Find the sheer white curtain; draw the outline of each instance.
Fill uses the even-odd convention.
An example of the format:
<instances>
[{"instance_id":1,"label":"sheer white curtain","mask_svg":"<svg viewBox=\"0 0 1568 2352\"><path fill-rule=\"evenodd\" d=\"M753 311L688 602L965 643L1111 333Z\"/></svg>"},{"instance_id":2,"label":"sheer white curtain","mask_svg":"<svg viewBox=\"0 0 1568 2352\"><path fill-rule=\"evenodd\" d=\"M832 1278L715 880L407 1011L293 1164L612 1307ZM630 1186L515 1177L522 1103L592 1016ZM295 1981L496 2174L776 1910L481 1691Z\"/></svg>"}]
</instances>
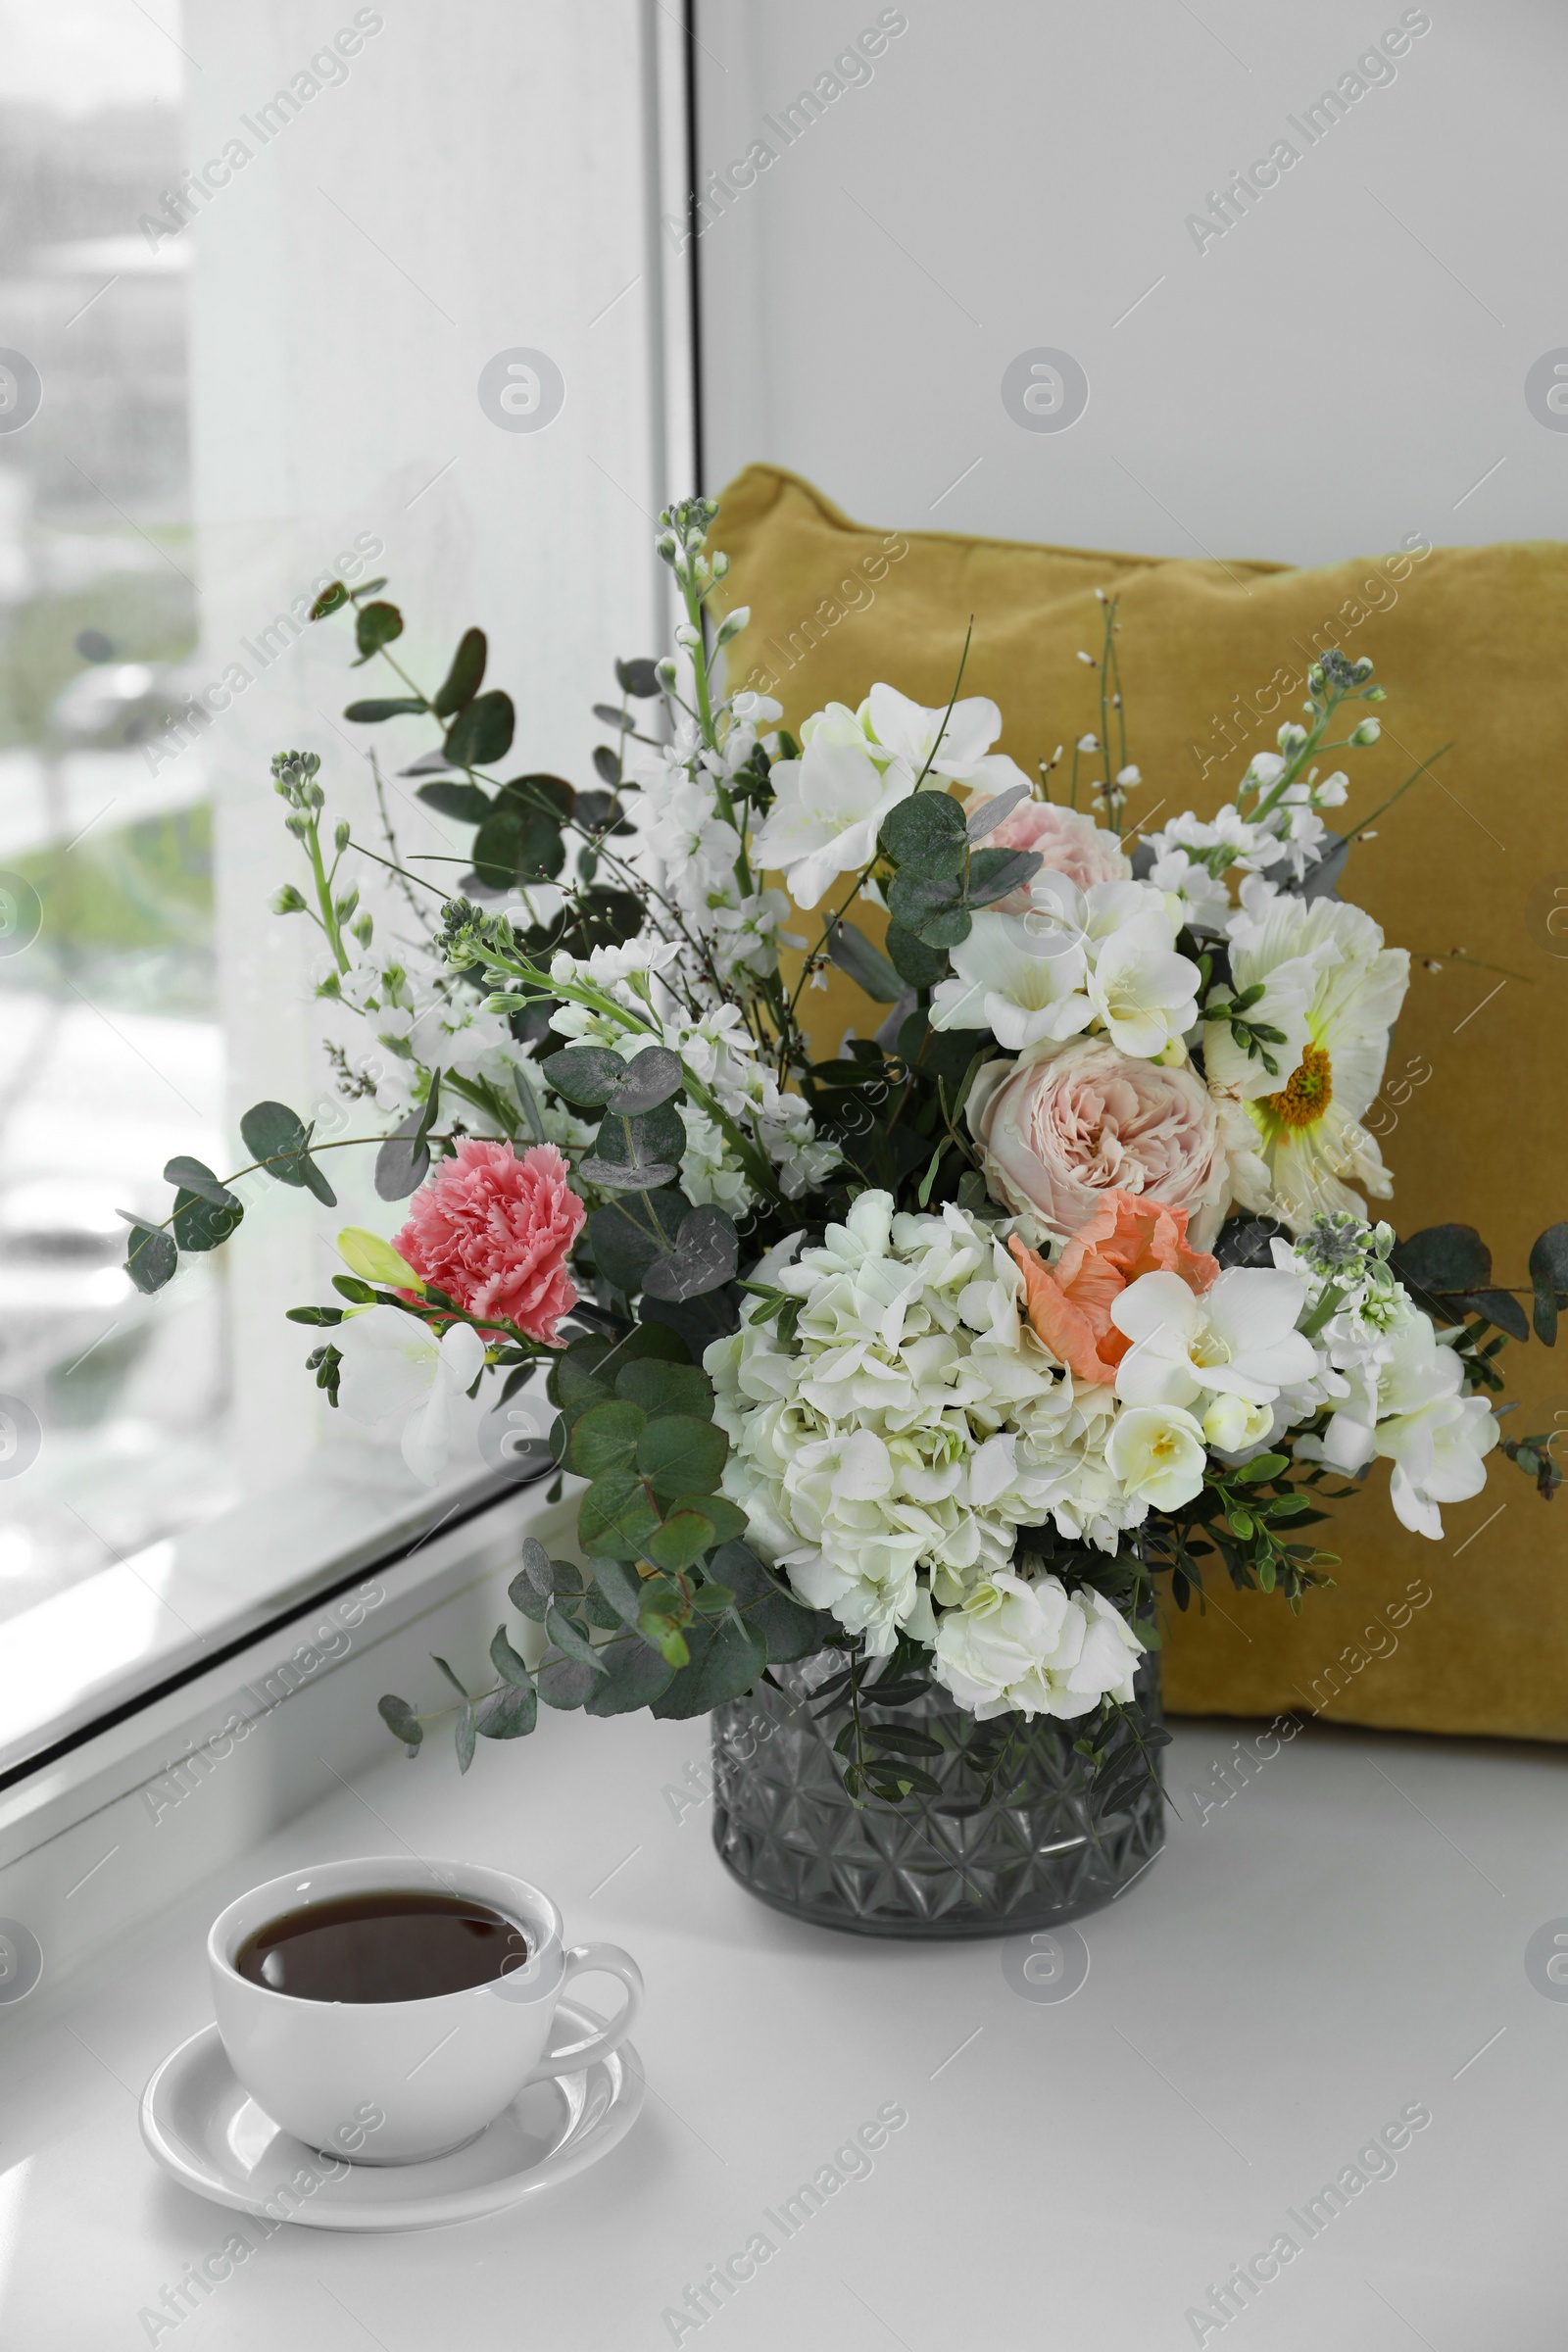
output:
<instances>
[{"instance_id":1,"label":"sheer white curtain","mask_svg":"<svg viewBox=\"0 0 1568 2352\"><path fill-rule=\"evenodd\" d=\"M331 808L381 849L366 751L378 751L403 850L448 856L465 846L429 817L395 774L435 741L418 719L368 730L341 719L354 694L399 691L383 669L351 670L352 639L342 620L299 628L312 592L350 556L361 579L384 572L409 623L397 655L427 687L438 683L463 627L477 622L490 636L489 683L509 690L518 710L512 765L591 782L592 704L612 683L612 657L662 651L662 615L650 533L660 505L692 483L681 270L656 229L662 177L682 139L678 26L653 0L610 0L590 12L482 0L454 12L392 4L331 13L291 0L256 12L192 0L182 37L195 60L189 154L220 187L186 190L196 254L193 411L205 665L231 697L213 728L220 914L231 1114L268 1096L352 1134L321 1056L308 977L320 935L268 913L270 890L299 872L267 771L278 748L318 751ZM304 1461L323 1414L302 1363L311 1342L280 1310L327 1292L335 1215L271 1186L231 1251L236 1390L247 1479L264 1485ZM327 1161L348 1213L372 1205L368 1152ZM459 864L422 868L453 887Z\"/></svg>"}]
</instances>

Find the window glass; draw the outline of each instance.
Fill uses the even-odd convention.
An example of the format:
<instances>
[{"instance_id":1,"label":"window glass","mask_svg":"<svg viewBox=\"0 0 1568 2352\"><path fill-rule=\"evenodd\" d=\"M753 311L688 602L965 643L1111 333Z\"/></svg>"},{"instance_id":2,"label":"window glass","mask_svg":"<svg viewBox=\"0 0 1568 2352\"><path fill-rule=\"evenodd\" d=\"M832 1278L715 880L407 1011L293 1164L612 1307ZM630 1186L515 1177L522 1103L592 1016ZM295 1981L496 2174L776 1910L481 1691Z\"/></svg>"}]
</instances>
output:
<instances>
[{"instance_id":1,"label":"window glass","mask_svg":"<svg viewBox=\"0 0 1568 2352\"><path fill-rule=\"evenodd\" d=\"M224 1267L220 1256L164 1304L139 1298L123 1275L123 1209L164 1209L169 1131L196 1124L218 1158L224 1047L216 1015L211 812L203 755L154 766L147 742L180 701L197 636L187 402L188 240L149 240L137 223L181 173L184 59L176 33L121 0L8 0L0 10L0 1615L5 1617L222 1506L234 1492L225 1457Z\"/></svg>"}]
</instances>

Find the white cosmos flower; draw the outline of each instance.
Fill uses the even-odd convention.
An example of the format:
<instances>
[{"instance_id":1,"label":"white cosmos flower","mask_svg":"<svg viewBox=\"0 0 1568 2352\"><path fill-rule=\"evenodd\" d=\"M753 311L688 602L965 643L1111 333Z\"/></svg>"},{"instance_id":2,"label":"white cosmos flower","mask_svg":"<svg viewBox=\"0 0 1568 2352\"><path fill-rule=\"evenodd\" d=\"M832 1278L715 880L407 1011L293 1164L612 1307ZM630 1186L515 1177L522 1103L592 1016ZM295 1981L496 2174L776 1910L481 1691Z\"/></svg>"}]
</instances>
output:
<instances>
[{"instance_id":1,"label":"white cosmos flower","mask_svg":"<svg viewBox=\"0 0 1568 2352\"><path fill-rule=\"evenodd\" d=\"M1242 1207L1280 1216L1295 1232L1303 1232L1320 1211L1365 1212L1348 1180L1381 1198L1393 1190L1375 1139L1362 1124L1382 1082L1390 1033L1409 981L1407 952L1384 948L1382 929L1359 907L1325 898L1307 903L1250 878L1242 887L1243 909L1230 922L1232 968L1238 992L1309 958L1315 977L1305 1010L1308 1038L1299 1060L1274 1091L1249 1099L1245 1108L1259 1137L1266 1185L1237 1192ZM1225 1078L1210 1074L1215 1092L1235 1094Z\"/></svg>"},{"instance_id":2,"label":"white cosmos flower","mask_svg":"<svg viewBox=\"0 0 1568 2352\"><path fill-rule=\"evenodd\" d=\"M866 740L847 741L821 729L805 744L800 760L775 762L770 774L777 798L752 847L757 865L782 868L795 903L806 910L817 906L837 875L869 864L883 817L914 790L916 771L900 759L883 759L881 765Z\"/></svg>"},{"instance_id":3,"label":"white cosmos flower","mask_svg":"<svg viewBox=\"0 0 1568 2352\"><path fill-rule=\"evenodd\" d=\"M1202 1034L1203 1067L1212 1089L1240 1102L1277 1090L1288 1074L1298 1067L1311 1037L1306 1009L1316 989L1323 952L1288 958L1260 976L1265 993L1246 1011L1246 1022L1281 1029L1284 1042L1267 1041L1265 1049L1276 1067L1271 1074L1259 1054L1251 1054L1236 1042L1224 1005L1206 1019ZM1237 992L1254 983L1238 981Z\"/></svg>"},{"instance_id":4,"label":"white cosmos flower","mask_svg":"<svg viewBox=\"0 0 1568 2352\"><path fill-rule=\"evenodd\" d=\"M1143 1645L1107 1599L1086 1588L1070 1595L1054 1575L1029 1582L1006 1570L997 1572L975 1588L960 1607L943 1613L934 1643L937 1679L980 1721L1009 1711L1065 1718L1081 1716L1109 1694L1125 1703L1133 1696L1133 1678Z\"/></svg>"},{"instance_id":5,"label":"white cosmos flower","mask_svg":"<svg viewBox=\"0 0 1568 2352\"><path fill-rule=\"evenodd\" d=\"M1295 1329L1305 1300L1305 1287L1294 1274L1266 1268L1229 1268L1200 1297L1175 1273L1154 1272L1140 1277L1121 1292L1111 1306L1111 1321L1134 1343L1118 1365L1115 1386L1118 1396L1132 1404L1188 1406L1210 1396L1232 1396L1255 1405L1270 1404L1280 1390L1312 1378L1320 1361L1310 1342Z\"/></svg>"},{"instance_id":6,"label":"white cosmos flower","mask_svg":"<svg viewBox=\"0 0 1568 2352\"><path fill-rule=\"evenodd\" d=\"M401 1448L409 1469L425 1484L434 1486L447 1459L462 1396L478 1376L485 1362L485 1344L471 1325L454 1324L439 1342L422 1319L387 1304L347 1316L333 1336L341 1354L339 1404L352 1420L371 1426L398 1418L401 1424Z\"/></svg>"},{"instance_id":7,"label":"white cosmos flower","mask_svg":"<svg viewBox=\"0 0 1568 2352\"><path fill-rule=\"evenodd\" d=\"M933 996L930 1024L937 1029L991 1029L1002 1048L1016 1052L1041 1040L1062 1041L1087 1029L1094 1010L1083 989L1087 961L1083 950L1064 929L1042 929L1034 917L983 911L975 913L968 937L950 952L956 977L940 983Z\"/></svg>"},{"instance_id":8,"label":"white cosmos flower","mask_svg":"<svg viewBox=\"0 0 1568 2352\"><path fill-rule=\"evenodd\" d=\"M1172 1510L1193 1499L1201 1490L1208 1456L1201 1427L1192 1414L1180 1407L1155 1405L1125 1405L1115 1419L1106 1447L1106 1460L1128 1496L1159 1510Z\"/></svg>"}]
</instances>

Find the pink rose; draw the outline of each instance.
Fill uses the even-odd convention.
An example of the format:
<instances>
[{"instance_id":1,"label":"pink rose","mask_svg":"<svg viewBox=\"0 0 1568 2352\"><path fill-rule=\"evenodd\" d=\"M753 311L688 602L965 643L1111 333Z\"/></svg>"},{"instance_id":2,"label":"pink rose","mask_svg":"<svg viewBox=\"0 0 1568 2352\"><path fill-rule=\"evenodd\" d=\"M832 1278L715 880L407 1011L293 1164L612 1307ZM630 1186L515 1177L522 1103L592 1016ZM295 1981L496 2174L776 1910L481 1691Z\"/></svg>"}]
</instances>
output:
<instances>
[{"instance_id":1,"label":"pink rose","mask_svg":"<svg viewBox=\"0 0 1568 2352\"><path fill-rule=\"evenodd\" d=\"M1192 1248L1205 1250L1217 1233L1230 1196L1229 1167L1214 1102L1194 1070L1128 1056L1102 1039L1085 1039L1044 1058L994 1062L981 1069L965 1112L981 1150L992 1196L1019 1214L1029 1211L1048 1235L1065 1242L1086 1225L1113 1190L1186 1211Z\"/></svg>"},{"instance_id":2,"label":"pink rose","mask_svg":"<svg viewBox=\"0 0 1568 2352\"><path fill-rule=\"evenodd\" d=\"M1062 874L1084 891L1100 882L1128 879L1132 872L1131 860L1123 854L1116 836L1085 814L1054 804L1032 801L1021 802L985 839L983 846L1034 851L1041 856L1044 869ZM996 912L1027 913L1031 903L1027 884L996 904Z\"/></svg>"},{"instance_id":3,"label":"pink rose","mask_svg":"<svg viewBox=\"0 0 1568 2352\"><path fill-rule=\"evenodd\" d=\"M554 1145L533 1146L519 1159L509 1143L470 1138L461 1142L455 1158L446 1160L412 1200L410 1218L392 1244L413 1267L472 1315L509 1320L537 1341L553 1344L560 1319L576 1303L578 1294L564 1266L586 1213L584 1201L568 1188L566 1162Z\"/></svg>"}]
</instances>

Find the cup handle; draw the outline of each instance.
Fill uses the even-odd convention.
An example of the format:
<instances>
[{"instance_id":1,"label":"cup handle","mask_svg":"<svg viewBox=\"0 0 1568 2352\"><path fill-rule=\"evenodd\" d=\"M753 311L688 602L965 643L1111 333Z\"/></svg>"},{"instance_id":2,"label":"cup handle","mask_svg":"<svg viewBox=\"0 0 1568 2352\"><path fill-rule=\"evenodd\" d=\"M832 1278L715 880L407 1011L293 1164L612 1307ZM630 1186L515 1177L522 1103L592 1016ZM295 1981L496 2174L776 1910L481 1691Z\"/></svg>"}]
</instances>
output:
<instances>
[{"instance_id":1,"label":"cup handle","mask_svg":"<svg viewBox=\"0 0 1568 2352\"><path fill-rule=\"evenodd\" d=\"M627 1997L616 2019L586 2037L559 2048L552 2048L527 2079L531 2082L547 2080L581 2068L612 2053L622 2043L640 2013L644 1994L644 1980L636 1962L624 1949L608 1941L566 1949L558 1995L576 1976L598 1972L617 1977L625 1987Z\"/></svg>"}]
</instances>

